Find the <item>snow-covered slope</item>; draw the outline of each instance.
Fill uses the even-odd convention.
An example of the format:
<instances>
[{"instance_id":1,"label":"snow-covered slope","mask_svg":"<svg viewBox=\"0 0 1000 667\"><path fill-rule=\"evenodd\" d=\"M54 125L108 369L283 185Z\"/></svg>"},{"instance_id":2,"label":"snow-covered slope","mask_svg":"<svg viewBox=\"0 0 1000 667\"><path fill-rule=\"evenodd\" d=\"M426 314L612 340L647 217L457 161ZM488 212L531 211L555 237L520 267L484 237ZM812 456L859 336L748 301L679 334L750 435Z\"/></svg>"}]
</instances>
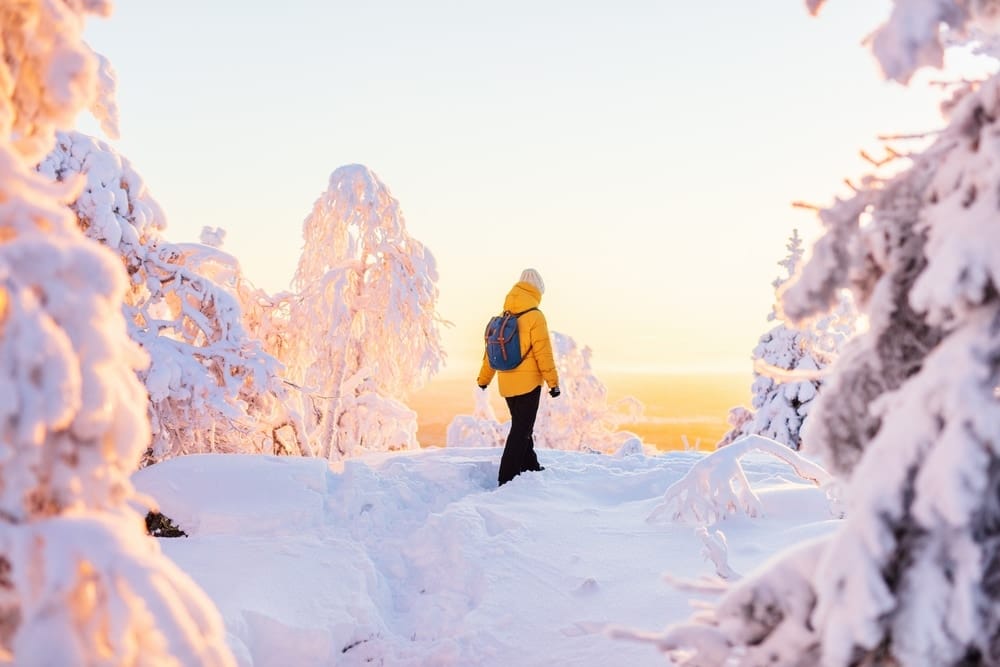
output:
<instances>
[{"instance_id":1,"label":"snow-covered slope","mask_svg":"<svg viewBox=\"0 0 1000 667\"><path fill-rule=\"evenodd\" d=\"M198 582L221 609L235 654L242 665L498 665L663 665L663 657L651 646L608 638L598 630L606 624L652 631L688 616L691 593L677 590L663 580L664 575L687 580L714 575L715 566L705 558L695 525L646 521L670 485L680 479L702 454L678 452L652 457L637 455L620 458L575 452L539 450L545 472L525 474L497 489L498 448L450 449L371 455L331 465L316 459L226 455L186 455L136 472L133 481L191 536L161 541L167 555ZM746 476L760 497L765 516L757 519L731 518L718 525L728 538L730 566L743 574L783 546L829 530L833 523L824 494L776 459L745 457Z\"/></svg>"}]
</instances>

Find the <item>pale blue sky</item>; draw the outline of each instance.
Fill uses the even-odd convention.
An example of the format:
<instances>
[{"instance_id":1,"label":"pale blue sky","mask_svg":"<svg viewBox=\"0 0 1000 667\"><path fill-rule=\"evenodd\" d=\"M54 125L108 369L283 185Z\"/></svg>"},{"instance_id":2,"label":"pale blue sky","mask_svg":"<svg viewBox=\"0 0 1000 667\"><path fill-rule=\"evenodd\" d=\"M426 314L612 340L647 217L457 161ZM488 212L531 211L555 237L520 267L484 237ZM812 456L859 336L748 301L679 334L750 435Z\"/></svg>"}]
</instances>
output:
<instances>
[{"instance_id":1,"label":"pale blue sky","mask_svg":"<svg viewBox=\"0 0 1000 667\"><path fill-rule=\"evenodd\" d=\"M790 208L794 199L824 203L864 170L857 149L877 150L876 133L926 129L938 123L932 94L881 82L873 60L858 42L886 13L886 0L831 0L821 18L810 18L800 0L559 2L141 2L120 0L113 16L88 27L89 42L118 69L121 139L113 143L133 162L168 215L170 240L195 241L203 225L227 229L226 249L240 258L247 276L269 291L288 288L301 248L301 224L335 167L360 161L376 171L400 201L411 233L434 252L440 267L441 315L456 325L444 335L452 368L479 363L482 326L524 266L535 266L548 284L543 306L551 326L594 348L596 367L749 367L748 354L764 329L785 240L796 225L809 241L820 231L813 215Z\"/></svg>"}]
</instances>

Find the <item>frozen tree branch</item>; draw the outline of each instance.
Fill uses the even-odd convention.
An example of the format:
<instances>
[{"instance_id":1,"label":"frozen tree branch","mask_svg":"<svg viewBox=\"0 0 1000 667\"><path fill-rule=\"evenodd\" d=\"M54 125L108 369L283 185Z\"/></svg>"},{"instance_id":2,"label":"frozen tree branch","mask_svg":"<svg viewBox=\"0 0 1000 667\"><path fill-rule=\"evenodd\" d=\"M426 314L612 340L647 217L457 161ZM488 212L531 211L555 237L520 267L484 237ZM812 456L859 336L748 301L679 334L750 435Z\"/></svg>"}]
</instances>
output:
<instances>
[{"instance_id":1,"label":"frozen tree branch","mask_svg":"<svg viewBox=\"0 0 1000 667\"><path fill-rule=\"evenodd\" d=\"M832 481L830 475L821 467L804 458L784 445L760 436L751 435L744 437L696 462L684 477L668 487L662 500L647 518L647 522L656 522L666 515L670 520L709 525L738 514L754 517L761 515L762 507L759 498L753 491L739 462L740 457L752 452L766 453L787 462L798 476L820 486Z\"/></svg>"},{"instance_id":2,"label":"frozen tree branch","mask_svg":"<svg viewBox=\"0 0 1000 667\"><path fill-rule=\"evenodd\" d=\"M696 532L704 547L702 555L713 563L717 575L724 580L738 580L741 576L731 568L728 562L728 546L724 533L717 529L710 534L706 526L697 526Z\"/></svg>"}]
</instances>

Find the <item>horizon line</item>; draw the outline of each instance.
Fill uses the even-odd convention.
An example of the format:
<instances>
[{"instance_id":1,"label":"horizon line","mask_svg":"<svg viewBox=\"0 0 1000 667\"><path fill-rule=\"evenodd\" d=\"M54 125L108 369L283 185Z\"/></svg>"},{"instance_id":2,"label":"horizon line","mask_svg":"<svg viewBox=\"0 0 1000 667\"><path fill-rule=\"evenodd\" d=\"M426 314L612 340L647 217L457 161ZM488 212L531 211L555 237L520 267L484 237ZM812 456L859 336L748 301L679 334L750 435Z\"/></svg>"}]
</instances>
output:
<instances>
[{"instance_id":1,"label":"horizon line","mask_svg":"<svg viewBox=\"0 0 1000 667\"><path fill-rule=\"evenodd\" d=\"M740 365L725 363L646 365L642 366L626 364L598 365L592 369L598 378L605 374L636 375L752 375L753 371L752 363L744 362ZM467 363L461 363L454 365L447 365L430 379L459 375L474 374L479 371L479 366Z\"/></svg>"}]
</instances>

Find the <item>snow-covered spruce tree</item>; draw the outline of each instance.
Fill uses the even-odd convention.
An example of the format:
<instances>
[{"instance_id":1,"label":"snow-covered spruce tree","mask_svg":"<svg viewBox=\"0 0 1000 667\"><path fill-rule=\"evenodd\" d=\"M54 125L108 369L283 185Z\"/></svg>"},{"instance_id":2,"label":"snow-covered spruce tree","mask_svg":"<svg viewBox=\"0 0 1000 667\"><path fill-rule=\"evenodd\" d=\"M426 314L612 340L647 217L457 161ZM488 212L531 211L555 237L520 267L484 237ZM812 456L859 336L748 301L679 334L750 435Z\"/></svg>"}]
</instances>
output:
<instances>
[{"instance_id":1,"label":"snow-covered spruce tree","mask_svg":"<svg viewBox=\"0 0 1000 667\"><path fill-rule=\"evenodd\" d=\"M81 183L52 183L33 168L52 146L54 129L70 124L80 110L95 100L97 59L81 39L85 13L108 13L109 4L95 0L74 3L21 0L0 7L0 247L0 501L0 661L26 665L235 664L225 642L221 619L206 596L160 552L158 544L145 534L142 517L129 505L134 492L129 479L149 438L145 396L134 372L144 363L142 352L128 339L121 309L127 281L125 272L114 254L83 237L71 212L61 202L74 198Z\"/></svg>"},{"instance_id":2,"label":"snow-covered spruce tree","mask_svg":"<svg viewBox=\"0 0 1000 667\"><path fill-rule=\"evenodd\" d=\"M444 357L438 329L442 322L436 312L438 270L431 252L408 234L398 201L372 171L363 165L348 165L336 169L303 226L304 247L292 285L298 297L291 305L289 328L292 337L287 360L290 379L302 388L305 422L318 453L333 460L364 450L390 450L416 447L416 414L405 405L406 396L437 372Z\"/></svg>"},{"instance_id":3,"label":"snow-covered spruce tree","mask_svg":"<svg viewBox=\"0 0 1000 667\"><path fill-rule=\"evenodd\" d=\"M287 410L288 398L279 375L282 366L242 327L240 304L224 283L235 286L243 279L236 259L207 245L170 243L164 238L165 216L128 160L105 143L77 132L60 132L54 150L39 164L39 172L61 182L84 175L86 184L71 206L85 235L118 253L131 279L123 308L130 336L150 354L150 367L138 372L148 394L153 437L145 462L192 452L301 452L303 445L295 441L297 418ZM288 444L277 435L280 428Z\"/></svg>"},{"instance_id":4,"label":"snow-covered spruce tree","mask_svg":"<svg viewBox=\"0 0 1000 667\"><path fill-rule=\"evenodd\" d=\"M717 446L723 446L745 435L761 435L799 450L801 442L801 429L821 385L820 371L833 362L843 344L854 332L855 318L851 301L846 292L841 292L837 309L800 328L783 322L778 323L762 335L752 353L754 364L754 379L751 386L752 414L747 416L741 407L735 408L730 420L735 426ZM788 255L778 264L785 269L785 274L776 278L772 284L777 295L794 276L803 256L802 240L796 229L787 243ZM772 308L767 321L779 320L777 311Z\"/></svg>"},{"instance_id":5,"label":"snow-covered spruce tree","mask_svg":"<svg viewBox=\"0 0 1000 667\"><path fill-rule=\"evenodd\" d=\"M836 289L850 286L871 327L851 342L840 358L810 417L806 451L822 456L833 470L849 478L847 519L837 533L788 553L729 592L711 613L698 622L670 629L655 641L665 650L685 649L681 664L720 665L737 654L744 665L1000 665L1000 407L995 390L1000 383L1000 226L1000 78L994 77L963 89L947 108L948 124L927 149L912 157L909 168L886 181L871 177L855 195L821 212L826 229L800 279L783 294L784 313L799 320L825 311L835 303ZM996 2L896 2L890 19L871 41L887 75L905 81L916 66L940 61L942 22L950 25L954 37L971 28L994 29Z\"/></svg>"}]
</instances>

